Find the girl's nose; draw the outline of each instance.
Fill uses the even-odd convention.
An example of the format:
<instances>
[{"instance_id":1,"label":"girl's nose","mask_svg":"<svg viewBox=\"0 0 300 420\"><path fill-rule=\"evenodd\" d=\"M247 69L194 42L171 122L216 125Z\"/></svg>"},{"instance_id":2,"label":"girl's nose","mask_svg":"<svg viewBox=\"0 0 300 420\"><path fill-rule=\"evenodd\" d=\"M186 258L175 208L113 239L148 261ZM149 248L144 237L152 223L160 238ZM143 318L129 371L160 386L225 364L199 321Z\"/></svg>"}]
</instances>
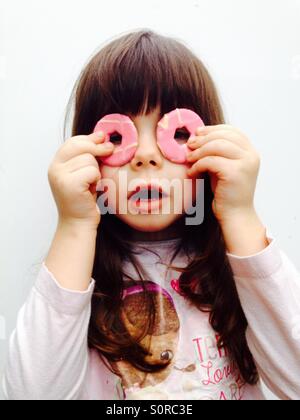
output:
<instances>
[{"instance_id":1,"label":"girl's nose","mask_svg":"<svg viewBox=\"0 0 300 420\"><path fill-rule=\"evenodd\" d=\"M140 138L138 139L139 143L138 147L136 151L135 155L131 161L131 165L134 170L141 167L147 168L148 166L161 168L163 161L163 157L157 145L156 138L150 139L149 137L144 139Z\"/></svg>"}]
</instances>

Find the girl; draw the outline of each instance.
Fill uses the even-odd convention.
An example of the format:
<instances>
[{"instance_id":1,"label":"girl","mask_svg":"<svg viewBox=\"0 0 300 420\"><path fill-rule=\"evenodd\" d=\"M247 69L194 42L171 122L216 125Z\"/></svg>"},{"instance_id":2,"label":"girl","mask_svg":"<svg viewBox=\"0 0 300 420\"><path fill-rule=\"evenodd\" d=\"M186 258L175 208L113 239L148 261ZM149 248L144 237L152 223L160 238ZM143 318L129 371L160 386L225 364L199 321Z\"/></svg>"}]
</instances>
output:
<instances>
[{"instance_id":1,"label":"girl","mask_svg":"<svg viewBox=\"0 0 300 420\"><path fill-rule=\"evenodd\" d=\"M48 254L41 267L35 284L26 302L19 312L16 330L12 333L3 387L7 399L99 400L104 399L204 399L220 400L264 399L259 380L263 379L280 399L296 399L300 398L300 345L297 324L300 312L300 289L299 274L273 238L268 235L254 208L254 194L259 165L259 156L245 135L237 129L225 124L216 89L204 65L188 48L178 41L147 30L130 33L114 40L99 51L86 66L76 86L73 134L58 151L49 167L48 176L58 211L57 229ZM122 171L131 181L156 179L179 180L204 181L205 213L203 223L187 226L184 215L173 211L178 200L172 192L168 198L172 209L168 214L122 213L118 192L127 194L118 176ZM188 142L188 162L184 164L170 162L157 145L156 129L163 116L176 108L190 109L202 117L204 124ZM102 160L114 154L118 138L105 143L103 133L93 132L96 123L105 116L115 113L130 117L138 133L138 143L133 158L122 167L105 165ZM105 195L115 212L102 213L95 202ZM100 190L104 179L112 180L117 189ZM182 143L188 139L180 131L176 139ZM188 201L192 203L197 199L194 187Z\"/></svg>"}]
</instances>

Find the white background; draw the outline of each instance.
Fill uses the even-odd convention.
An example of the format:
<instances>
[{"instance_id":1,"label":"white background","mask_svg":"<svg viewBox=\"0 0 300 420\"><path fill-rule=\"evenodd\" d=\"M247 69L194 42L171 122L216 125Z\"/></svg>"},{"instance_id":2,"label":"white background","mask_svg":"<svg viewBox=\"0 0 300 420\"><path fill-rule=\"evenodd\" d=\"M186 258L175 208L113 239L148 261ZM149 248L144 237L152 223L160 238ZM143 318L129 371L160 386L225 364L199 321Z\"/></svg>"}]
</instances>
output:
<instances>
[{"instance_id":1,"label":"white background","mask_svg":"<svg viewBox=\"0 0 300 420\"><path fill-rule=\"evenodd\" d=\"M228 122L244 130L262 156L262 163L256 197L256 206L261 218L293 262L300 270L299 251L300 223L299 217L300 133L299 121L300 97L300 0L187 0L183 1L167 0L111 0L107 2L97 0L74 1L2 0L0 6L0 136L0 187L1 191L0 280L0 376L3 367L9 336L15 325L17 312L24 301L50 245L56 224L56 210L47 179L47 169L56 151L63 141L62 129L65 107L74 83L89 57L106 40L125 31L146 27L182 40L199 55L208 67L219 88Z\"/></svg>"}]
</instances>

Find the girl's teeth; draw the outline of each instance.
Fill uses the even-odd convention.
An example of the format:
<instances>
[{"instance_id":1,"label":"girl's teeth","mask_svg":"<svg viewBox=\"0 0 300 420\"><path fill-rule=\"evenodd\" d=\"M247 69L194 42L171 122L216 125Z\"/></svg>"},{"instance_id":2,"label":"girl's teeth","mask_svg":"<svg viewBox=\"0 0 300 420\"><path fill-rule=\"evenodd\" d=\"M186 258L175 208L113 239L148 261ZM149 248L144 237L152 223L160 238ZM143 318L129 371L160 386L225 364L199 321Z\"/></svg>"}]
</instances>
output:
<instances>
[{"instance_id":1,"label":"girl's teeth","mask_svg":"<svg viewBox=\"0 0 300 420\"><path fill-rule=\"evenodd\" d=\"M159 191L155 190L142 190L135 194L133 197L136 200L141 200L145 201L152 200L156 200L162 197Z\"/></svg>"}]
</instances>

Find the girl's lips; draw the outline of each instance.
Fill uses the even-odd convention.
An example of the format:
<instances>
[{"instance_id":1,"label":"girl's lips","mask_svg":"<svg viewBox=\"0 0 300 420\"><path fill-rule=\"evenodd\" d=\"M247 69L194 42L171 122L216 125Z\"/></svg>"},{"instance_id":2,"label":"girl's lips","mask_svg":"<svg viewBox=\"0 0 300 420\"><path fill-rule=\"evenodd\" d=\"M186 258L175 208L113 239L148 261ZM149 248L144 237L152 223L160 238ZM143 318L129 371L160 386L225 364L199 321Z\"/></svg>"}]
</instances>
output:
<instances>
[{"instance_id":1,"label":"girl's lips","mask_svg":"<svg viewBox=\"0 0 300 420\"><path fill-rule=\"evenodd\" d=\"M142 184L144 185L138 185L136 189L128 194L128 200L130 201L130 205L136 210L140 211L142 213L146 213L148 214L154 211L156 211L162 208L163 202L164 199L170 197L163 190L161 186L157 184L149 183L148 185Z\"/></svg>"},{"instance_id":2,"label":"girl's lips","mask_svg":"<svg viewBox=\"0 0 300 420\"><path fill-rule=\"evenodd\" d=\"M143 212L151 213L151 211L159 210L162 208L163 202L163 200L167 197L159 197L161 198L157 198L150 200L142 200L138 199L138 200L131 199L131 206L132 206L137 210L139 210Z\"/></svg>"},{"instance_id":3,"label":"girl's lips","mask_svg":"<svg viewBox=\"0 0 300 420\"><path fill-rule=\"evenodd\" d=\"M136 202L138 201L143 202L153 202L158 201L163 198L168 196L163 190L161 186L159 185L149 184L147 185L139 185L135 190L130 192L128 195L128 200L132 200ZM139 197L140 194L142 196L143 192L147 197L149 197L150 194L150 198L143 198Z\"/></svg>"}]
</instances>

